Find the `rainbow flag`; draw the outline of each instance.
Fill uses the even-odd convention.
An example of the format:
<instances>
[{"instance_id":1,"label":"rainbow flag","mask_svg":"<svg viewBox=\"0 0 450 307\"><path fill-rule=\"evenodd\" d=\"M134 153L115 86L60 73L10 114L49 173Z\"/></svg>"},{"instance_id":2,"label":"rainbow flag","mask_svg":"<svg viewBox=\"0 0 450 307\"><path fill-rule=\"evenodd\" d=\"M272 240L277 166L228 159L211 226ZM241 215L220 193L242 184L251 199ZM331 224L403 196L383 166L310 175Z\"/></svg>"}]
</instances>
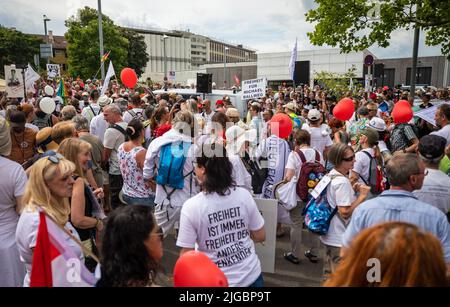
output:
<instances>
[{"instance_id":1,"label":"rainbow flag","mask_svg":"<svg viewBox=\"0 0 450 307\"><path fill-rule=\"evenodd\" d=\"M66 99L67 95L65 87L64 80L62 79L60 79L58 88L57 92L57 96L61 97L63 99L64 103L64 106L66 103Z\"/></svg>"}]
</instances>

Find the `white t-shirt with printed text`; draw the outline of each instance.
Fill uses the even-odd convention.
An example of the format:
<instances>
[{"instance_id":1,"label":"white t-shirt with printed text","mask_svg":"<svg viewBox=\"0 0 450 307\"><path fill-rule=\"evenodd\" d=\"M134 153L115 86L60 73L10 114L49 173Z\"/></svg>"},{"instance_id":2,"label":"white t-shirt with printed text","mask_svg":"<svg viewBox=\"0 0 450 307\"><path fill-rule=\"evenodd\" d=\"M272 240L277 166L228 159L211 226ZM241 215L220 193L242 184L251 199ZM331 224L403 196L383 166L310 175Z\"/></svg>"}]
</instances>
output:
<instances>
[{"instance_id":1,"label":"white t-shirt with printed text","mask_svg":"<svg viewBox=\"0 0 450 307\"><path fill-rule=\"evenodd\" d=\"M248 191L242 188L234 188L228 196L220 196L216 193L206 194L202 192L185 202L181 210L180 227L177 242L177 246L184 248L192 249L198 246L197 250L206 254L226 275L230 287L247 287L256 281L261 273L261 263L255 252L255 245L250 236L250 231L256 231L264 228L264 221L261 214L258 210L257 205Z\"/></svg>"}]
</instances>

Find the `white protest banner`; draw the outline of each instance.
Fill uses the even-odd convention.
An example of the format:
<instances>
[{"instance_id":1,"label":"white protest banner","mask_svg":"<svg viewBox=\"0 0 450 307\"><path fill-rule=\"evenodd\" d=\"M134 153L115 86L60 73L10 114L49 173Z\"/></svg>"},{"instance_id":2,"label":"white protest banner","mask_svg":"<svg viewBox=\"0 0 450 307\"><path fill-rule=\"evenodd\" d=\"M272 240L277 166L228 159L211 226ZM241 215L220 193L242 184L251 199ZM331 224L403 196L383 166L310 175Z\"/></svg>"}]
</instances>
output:
<instances>
[{"instance_id":1,"label":"white protest banner","mask_svg":"<svg viewBox=\"0 0 450 307\"><path fill-rule=\"evenodd\" d=\"M40 79L40 75L36 73L30 64L28 62L28 66L25 72L25 82L27 91L33 92L34 94L35 90L34 87L34 83Z\"/></svg>"},{"instance_id":2,"label":"white protest banner","mask_svg":"<svg viewBox=\"0 0 450 307\"><path fill-rule=\"evenodd\" d=\"M261 243L255 244L256 253L258 256L261 263L262 272L269 273L275 273L275 262L276 240L277 215L278 205L278 201L273 199L254 199L261 214L265 222L264 226L266 234L266 240L262 245Z\"/></svg>"},{"instance_id":3,"label":"white protest banner","mask_svg":"<svg viewBox=\"0 0 450 307\"><path fill-rule=\"evenodd\" d=\"M247 80L243 81L242 86L242 100L257 99L265 96L266 92L267 83L267 79L265 78L259 78L257 79Z\"/></svg>"},{"instance_id":4,"label":"white protest banner","mask_svg":"<svg viewBox=\"0 0 450 307\"><path fill-rule=\"evenodd\" d=\"M52 80L58 77L60 77L60 68L59 64L47 64L47 73L48 79L50 79Z\"/></svg>"},{"instance_id":5,"label":"white protest banner","mask_svg":"<svg viewBox=\"0 0 450 307\"><path fill-rule=\"evenodd\" d=\"M116 75L115 74L114 68L112 62L113 61L110 61L109 66L106 77L102 87L100 96L103 96L108 88L111 77Z\"/></svg>"},{"instance_id":6,"label":"white protest banner","mask_svg":"<svg viewBox=\"0 0 450 307\"><path fill-rule=\"evenodd\" d=\"M8 96L8 97L15 98L24 98L24 86L22 73L22 69L18 69L15 65L6 65L4 66L5 74L6 92Z\"/></svg>"},{"instance_id":7,"label":"white protest banner","mask_svg":"<svg viewBox=\"0 0 450 307\"><path fill-rule=\"evenodd\" d=\"M440 105L444 104L442 103L450 104L450 102L442 102L430 108L425 109L414 113L414 116L420 118L433 125L434 126L436 126L435 117L436 112Z\"/></svg>"}]
</instances>

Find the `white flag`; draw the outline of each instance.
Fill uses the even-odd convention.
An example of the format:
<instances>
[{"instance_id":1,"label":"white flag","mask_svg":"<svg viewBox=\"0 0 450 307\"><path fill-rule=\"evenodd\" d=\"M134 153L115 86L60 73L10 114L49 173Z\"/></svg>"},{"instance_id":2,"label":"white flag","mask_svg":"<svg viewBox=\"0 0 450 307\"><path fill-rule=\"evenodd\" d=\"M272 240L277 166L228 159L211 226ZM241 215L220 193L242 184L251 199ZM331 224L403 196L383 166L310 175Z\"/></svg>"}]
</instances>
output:
<instances>
[{"instance_id":1,"label":"white flag","mask_svg":"<svg viewBox=\"0 0 450 307\"><path fill-rule=\"evenodd\" d=\"M290 59L289 69L291 80L294 80L295 66L297 59L297 37L296 40L294 48L291 55L291 61Z\"/></svg>"},{"instance_id":2,"label":"white flag","mask_svg":"<svg viewBox=\"0 0 450 307\"><path fill-rule=\"evenodd\" d=\"M30 64L28 62L28 65L25 71L25 82L26 90L34 93L35 92L34 83L40 79L40 75L36 73Z\"/></svg>"},{"instance_id":3,"label":"white flag","mask_svg":"<svg viewBox=\"0 0 450 307\"><path fill-rule=\"evenodd\" d=\"M108 88L109 84L109 82L112 76L115 76L115 72L113 66L112 61L110 61L109 66L106 77L105 78L101 91L101 95L99 96L103 96Z\"/></svg>"}]
</instances>

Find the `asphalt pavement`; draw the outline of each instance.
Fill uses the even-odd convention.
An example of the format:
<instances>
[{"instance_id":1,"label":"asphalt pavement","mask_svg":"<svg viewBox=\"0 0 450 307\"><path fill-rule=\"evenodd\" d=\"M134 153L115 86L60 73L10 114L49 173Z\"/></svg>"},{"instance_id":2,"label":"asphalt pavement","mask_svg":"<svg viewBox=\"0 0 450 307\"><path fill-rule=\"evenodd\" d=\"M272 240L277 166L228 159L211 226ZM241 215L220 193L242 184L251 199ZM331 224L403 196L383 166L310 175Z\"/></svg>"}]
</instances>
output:
<instances>
[{"instance_id":1,"label":"asphalt pavement","mask_svg":"<svg viewBox=\"0 0 450 307\"><path fill-rule=\"evenodd\" d=\"M318 238L304 229L302 238L303 242L300 254L300 265L293 264L284 259L283 253L290 248L289 238L289 228L285 226L285 236L277 239L276 251L275 270L275 274L263 273L265 287L321 287L322 279L323 260L321 256L318 263L311 263L307 258L303 256L304 251L312 247L318 247L320 254L323 255L323 249L319 247ZM162 286L173 287L173 270L179 255L179 249L175 244L175 239L173 235L169 235L164 241L164 255L161 263L162 271L158 277L157 283Z\"/></svg>"}]
</instances>

